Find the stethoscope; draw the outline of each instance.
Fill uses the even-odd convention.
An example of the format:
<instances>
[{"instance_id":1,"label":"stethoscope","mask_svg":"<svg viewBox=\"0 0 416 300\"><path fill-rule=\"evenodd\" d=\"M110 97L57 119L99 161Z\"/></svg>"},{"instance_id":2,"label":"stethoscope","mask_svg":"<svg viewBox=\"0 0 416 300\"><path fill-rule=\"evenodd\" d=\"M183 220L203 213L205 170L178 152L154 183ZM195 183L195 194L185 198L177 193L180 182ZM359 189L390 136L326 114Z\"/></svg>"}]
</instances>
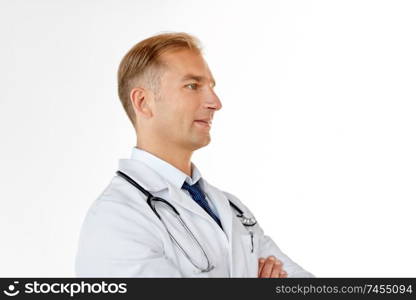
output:
<instances>
[{"instance_id":1,"label":"stethoscope","mask_svg":"<svg viewBox=\"0 0 416 300\"><path fill-rule=\"evenodd\" d=\"M152 210L156 216L160 219L172 240L173 240L183 254L190 262L193 266L202 272L208 272L212 270L215 266L211 262L206 252L202 246L193 233L186 224L181 217L180 214L175 207L166 200L162 198L153 196L150 192L145 189L133 179L121 171L115 172L143 193L147 198L146 202ZM206 266L198 266L191 257L185 250L169 230L169 229L156 209L155 202L163 204L175 213L173 214L178 220L187 233L198 247L205 258L206 262ZM256 218L252 217L246 217L241 209L231 201L228 199L230 206L237 212L236 216L240 219L241 223L246 227L251 227L257 224ZM253 234L251 230L250 231L251 241L252 245L251 252L253 252Z\"/></svg>"}]
</instances>

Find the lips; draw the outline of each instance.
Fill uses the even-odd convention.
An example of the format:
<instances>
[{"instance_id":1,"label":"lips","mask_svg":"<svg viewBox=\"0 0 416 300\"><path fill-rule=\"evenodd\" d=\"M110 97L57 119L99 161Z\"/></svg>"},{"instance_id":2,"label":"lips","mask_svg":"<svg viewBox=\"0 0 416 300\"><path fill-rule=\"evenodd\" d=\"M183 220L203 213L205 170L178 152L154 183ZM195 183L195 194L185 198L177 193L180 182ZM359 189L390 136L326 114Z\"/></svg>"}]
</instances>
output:
<instances>
[{"instance_id":1,"label":"lips","mask_svg":"<svg viewBox=\"0 0 416 300\"><path fill-rule=\"evenodd\" d=\"M202 119L200 120L195 120L194 122L205 127L210 128L212 123L212 119Z\"/></svg>"},{"instance_id":2,"label":"lips","mask_svg":"<svg viewBox=\"0 0 416 300\"><path fill-rule=\"evenodd\" d=\"M197 122L201 122L211 125L212 123L212 119L202 119L200 120L194 120Z\"/></svg>"}]
</instances>

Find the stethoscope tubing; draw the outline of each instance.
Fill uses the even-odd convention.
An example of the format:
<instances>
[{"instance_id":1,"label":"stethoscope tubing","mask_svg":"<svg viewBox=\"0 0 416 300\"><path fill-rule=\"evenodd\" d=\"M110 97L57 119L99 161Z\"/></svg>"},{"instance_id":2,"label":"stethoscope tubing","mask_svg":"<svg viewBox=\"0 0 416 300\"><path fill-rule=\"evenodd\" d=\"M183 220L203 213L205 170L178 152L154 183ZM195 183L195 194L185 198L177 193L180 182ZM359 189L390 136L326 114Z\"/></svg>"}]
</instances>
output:
<instances>
[{"instance_id":1,"label":"stethoscope tubing","mask_svg":"<svg viewBox=\"0 0 416 300\"><path fill-rule=\"evenodd\" d=\"M167 205L179 216L180 216L180 214L172 204L171 204L166 200L162 198L153 196L150 192L145 189L134 180L126 174L118 170L116 173L138 189L147 197L146 201L149 206L159 219L161 219L160 215L158 213L152 204L152 201L158 201L162 202ZM231 201L232 200L226 199L228 200L231 207L237 211L237 217L244 219L243 220L243 225L246 226L250 227L256 225L257 222L252 218L246 218L244 215L243 211L235 204ZM251 222L244 222L247 220L254 220Z\"/></svg>"}]
</instances>

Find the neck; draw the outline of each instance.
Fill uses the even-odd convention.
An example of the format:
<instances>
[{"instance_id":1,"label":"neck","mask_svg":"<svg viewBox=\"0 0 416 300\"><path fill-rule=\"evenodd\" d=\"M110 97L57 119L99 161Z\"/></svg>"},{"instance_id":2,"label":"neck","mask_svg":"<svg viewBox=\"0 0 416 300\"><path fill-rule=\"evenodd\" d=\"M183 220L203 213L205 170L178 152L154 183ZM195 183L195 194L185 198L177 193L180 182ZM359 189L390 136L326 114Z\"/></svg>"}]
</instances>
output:
<instances>
[{"instance_id":1,"label":"neck","mask_svg":"<svg viewBox=\"0 0 416 300\"><path fill-rule=\"evenodd\" d=\"M184 173L191 177L192 176L191 163L191 157L193 152L188 150L181 149L172 145L166 145L166 143L156 143L148 144L141 142L138 140L135 146L139 149L146 151L167 162Z\"/></svg>"}]
</instances>

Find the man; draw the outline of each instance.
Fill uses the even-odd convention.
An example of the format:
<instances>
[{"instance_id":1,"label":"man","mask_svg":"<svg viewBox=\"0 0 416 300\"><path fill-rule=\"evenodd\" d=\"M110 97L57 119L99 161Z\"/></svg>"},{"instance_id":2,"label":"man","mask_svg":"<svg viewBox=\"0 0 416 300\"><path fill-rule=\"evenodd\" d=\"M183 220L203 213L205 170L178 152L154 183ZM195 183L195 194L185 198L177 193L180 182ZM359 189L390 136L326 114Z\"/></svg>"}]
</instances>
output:
<instances>
[{"instance_id":1,"label":"man","mask_svg":"<svg viewBox=\"0 0 416 300\"><path fill-rule=\"evenodd\" d=\"M194 151L209 144L211 127L215 112L221 109L222 105L214 90L215 82L210 70L202 55L198 40L187 33L165 33L148 38L135 45L121 61L118 73L118 87L120 100L136 132L137 142L130 159L121 159L119 165L119 172L89 210L82 227L76 261L76 274L83 277L257 277L314 277L285 255L263 231L250 212L234 195L221 191L208 183L190 159Z\"/></svg>"}]
</instances>

